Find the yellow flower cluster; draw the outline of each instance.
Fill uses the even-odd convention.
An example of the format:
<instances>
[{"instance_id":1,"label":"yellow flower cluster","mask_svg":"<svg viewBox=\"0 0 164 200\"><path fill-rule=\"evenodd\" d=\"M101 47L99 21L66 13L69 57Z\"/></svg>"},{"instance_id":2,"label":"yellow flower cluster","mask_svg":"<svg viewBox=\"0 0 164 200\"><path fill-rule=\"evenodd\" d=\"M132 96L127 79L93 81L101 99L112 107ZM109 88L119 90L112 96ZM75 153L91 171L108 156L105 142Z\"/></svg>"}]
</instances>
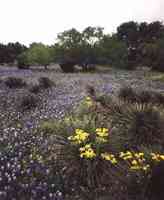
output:
<instances>
[{"instance_id":1,"label":"yellow flower cluster","mask_svg":"<svg viewBox=\"0 0 164 200\"><path fill-rule=\"evenodd\" d=\"M94 151L91 146L91 144L86 144L85 146L80 148L79 151L80 149L80 157L83 158L91 159L96 157L96 153Z\"/></svg>"},{"instance_id":2,"label":"yellow flower cluster","mask_svg":"<svg viewBox=\"0 0 164 200\"><path fill-rule=\"evenodd\" d=\"M101 143L105 143L109 140L107 140L109 130L106 128L97 128L96 131L96 142Z\"/></svg>"},{"instance_id":3,"label":"yellow flower cluster","mask_svg":"<svg viewBox=\"0 0 164 200\"><path fill-rule=\"evenodd\" d=\"M118 162L116 158L113 154L106 153L102 153L101 156L104 160L110 161L111 163L115 165L115 164L119 163Z\"/></svg>"},{"instance_id":4,"label":"yellow flower cluster","mask_svg":"<svg viewBox=\"0 0 164 200\"><path fill-rule=\"evenodd\" d=\"M160 154L151 153L151 156L152 160L159 162L162 160L164 160L164 155Z\"/></svg>"},{"instance_id":5,"label":"yellow flower cluster","mask_svg":"<svg viewBox=\"0 0 164 200\"><path fill-rule=\"evenodd\" d=\"M87 159L93 159L97 157L101 158L107 161L111 162L111 164L116 165L122 160L126 162L131 170L141 170L146 171L150 169L150 165L151 161L152 160L156 162L161 162L159 161L164 160L164 154L154 153L149 154L149 158L146 157L143 152L134 152L132 151L120 152L119 155L115 155L108 152L102 152L101 146L100 143L104 143L108 142L109 130L106 128L97 128L94 133L88 133L81 129L76 129L74 134L67 138L74 144L80 145L79 146L79 150L80 154L78 155L82 158ZM42 158L38 158L39 161Z\"/></svg>"},{"instance_id":6,"label":"yellow flower cluster","mask_svg":"<svg viewBox=\"0 0 164 200\"><path fill-rule=\"evenodd\" d=\"M74 135L69 137L68 136L68 140L69 140L75 143L80 144L83 142L84 142L88 139L89 135L89 134L81 129L76 129Z\"/></svg>"},{"instance_id":7,"label":"yellow flower cluster","mask_svg":"<svg viewBox=\"0 0 164 200\"><path fill-rule=\"evenodd\" d=\"M124 152L120 152L120 156L118 156L124 160L132 159L133 157L132 153L129 151L125 152L124 154Z\"/></svg>"},{"instance_id":8,"label":"yellow flower cluster","mask_svg":"<svg viewBox=\"0 0 164 200\"><path fill-rule=\"evenodd\" d=\"M150 164L149 166L145 161L146 161L144 157L144 153L142 152L135 153L128 151L127 152L123 153L125 152L120 152L120 153L119 157L124 160L129 162L130 166L130 169L135 170L142 170L146 171L150 168Z\"/></svg>"},{"instance_id":9,"label":"yellow flower cluster","mask_svg":"<svg viewBox=\"0 0 164 200\"><path fill-rule=\"evenodd\" d=\"M96 131L96 135L100 137L107 137L108 135L108 129L106 128L97 128Z\"/></svg>"}]
</instances>

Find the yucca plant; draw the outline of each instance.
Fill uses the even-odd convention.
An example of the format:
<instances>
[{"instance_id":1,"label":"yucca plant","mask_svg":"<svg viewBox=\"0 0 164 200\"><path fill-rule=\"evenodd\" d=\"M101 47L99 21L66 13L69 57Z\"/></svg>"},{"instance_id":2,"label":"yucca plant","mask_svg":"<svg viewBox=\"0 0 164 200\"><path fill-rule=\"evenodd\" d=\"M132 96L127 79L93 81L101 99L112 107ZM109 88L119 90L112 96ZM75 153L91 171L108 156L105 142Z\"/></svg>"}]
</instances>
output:
<instances>
[{"instance_id":1,"label":"yucca plant","mask_svg":"<svg viewBox=\"0 0 164 200\"><path fill-rule=\"evenodd\" d=\"M164 120L163 116L160 112L159 110L155 110L151 105L147 104L139 104L137 103L132 105L130 104L124 104L116 109L114 110L112 118L113 122L113 123L118 129L124 138L124 139L128 141L126 142L128 146L132 146L136 148L140 145L144 145L148 146L157 144L162 145L163 145L164 141Z\"/></svg>"},{"instance_id":2,"label":"yucca plant","mask_svg":"<svg viewBox=\"0 0 164 200\"><path fill-rule=\"evenodd\" d=\"M120 89L118 93L118 97L122 100L127 102L131 102L132 103L137 101L137 95L133 88L129 86L125 86L121 88Z\"/></svg>"}]
</instances>

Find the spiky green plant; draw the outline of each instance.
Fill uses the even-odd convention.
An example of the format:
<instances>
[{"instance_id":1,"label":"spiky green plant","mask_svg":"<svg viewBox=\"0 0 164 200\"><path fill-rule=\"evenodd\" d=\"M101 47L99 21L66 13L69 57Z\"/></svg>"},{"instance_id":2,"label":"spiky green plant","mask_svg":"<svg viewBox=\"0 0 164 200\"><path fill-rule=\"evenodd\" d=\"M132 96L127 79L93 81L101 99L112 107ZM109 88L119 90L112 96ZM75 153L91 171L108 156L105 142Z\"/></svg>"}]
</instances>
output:
<instances>
[{"instance_id":1,"label":"spiky green plant","mask_svg":"<svg viewBox=\"0 0 164 200\"><path fill-rule=\"evenodd\" d=\"M164 120L163 116L160 112L160 109L155 109L151 106L153 105L145 104L141 104L135 103L137 104L124 104L116 107L116 109L113 108L113 118L112 116L113 123L118 129L118 130L127 142L124 143L134 148L136 148L142 144L148 146L157 144L162 145L163 145L164 141Z\"/></svg>"},{"instance_id":2,"label":"spiky green plant","mask_svg":"<svg viewBox=\"0 0 164 200\"><path fill-rule=\"evenodd\" d=\"M129 86L125 86L121 88L120 89L118 93L118 97L122 100L127 102L131 102L132 103L137 101L137 95L133 88Z\"/></svg>"}]
</instances>

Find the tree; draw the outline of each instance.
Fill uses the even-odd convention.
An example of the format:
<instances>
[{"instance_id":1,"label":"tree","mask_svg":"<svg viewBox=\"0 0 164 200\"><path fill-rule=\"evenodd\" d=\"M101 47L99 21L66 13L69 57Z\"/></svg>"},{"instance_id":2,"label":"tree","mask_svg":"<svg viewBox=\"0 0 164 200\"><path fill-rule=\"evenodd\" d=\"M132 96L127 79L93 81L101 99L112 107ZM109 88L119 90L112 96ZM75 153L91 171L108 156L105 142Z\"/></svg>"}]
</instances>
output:
<instances>
[{"instance_id":1,"label":"tree","mask_svg":"<svg viewBox=\"0 0 164 200\"><path fill-rule=\"evenodd\" d=\"M47 70L47 66L51 63L52 59L51 49L50 47L45 45L41 43L34 43L30 45L30 47L26 53L27 58L29 66L30 65L43 65Z\"/></svg>"},{"instance_id":2,"label":"tree","mask_svg":"<svg viewBox=\"0 0 164 200\"><path fill-rule=\"evenodd\" d=\"M99 50L101 57L106 59L112 65L119 68L128 68L128 49L125 43L117 39L115 36L105 35L100 42L99 47L100 48Z\"/></svg>"},{"instance_id":3,"label":"tree","mask_svg":"<svg viewBox=\"0 0 164 200\"><path fill-rule=\"evenodd\" d=\"M26 46L23 45L17 42L15 43L8 43L7 45L1 44L0 45L0 63L15 63L13 62L17 60L19 55L27 49Z\"/></svg>"},{"instance_id":4,"label":"tree","mask_svg":"<svg viewBox=\"0 0 164 200\"><path fill-rule=\"evenodd\" d=\"M129 21L131 22L127 22L120 25L117 29L117 33L118 39L119 39L126 42L127 46L130 48L136 48L138 44L139 32L139 27L137 22Z\"/></svg>"},{"instance_id":5,"label":"tree","mask_svg":"<svg viewBox=\"0 0 164 200\"><path fill-rule=\"evenodd\" d=\"M103 28L99 27L87 27L82 33L73 28L73 29L68 30L63 32L59 34L57 40L59 42L54 45L56 56L60 61L61 64L64 64L64 66L68 66L71 70L74 69L70 67L70 65L80 64L84 70L89 68L86 66L91 63L92 64L96 62L97 54L97 49L99 41L102 38L103 34Z\"/></svg>"}]
</instances>

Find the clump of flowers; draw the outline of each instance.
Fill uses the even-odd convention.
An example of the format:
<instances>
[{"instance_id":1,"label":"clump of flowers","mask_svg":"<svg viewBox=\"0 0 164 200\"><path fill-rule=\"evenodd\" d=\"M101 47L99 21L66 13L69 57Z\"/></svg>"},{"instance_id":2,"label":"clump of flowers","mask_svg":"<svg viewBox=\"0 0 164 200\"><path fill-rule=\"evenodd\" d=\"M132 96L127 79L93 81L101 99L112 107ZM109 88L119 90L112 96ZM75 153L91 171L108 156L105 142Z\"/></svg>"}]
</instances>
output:
<instances>
[{"instance_id":1,"label":"clump of flowers","mask_svg":"<svg viewBox=\"0 0 164 200\"><path fill-rule=\"evenodd\" d=\"M102 153L101 156L104 160L110 161L111 163L115 165L115 164L119 163L118 162L116 158L115 155L108 153Z\"/></svg>"},{"instance_id":2,"label":"clump of flowers","mask_svg":"<svg viewBox=\"0 0 164 200\"><path fill-rule=\"evenodd\" d=\"M153 161L159 162L163 160L164 160L164 155L163 154L151 153L151 157Z\"/></svg>"},{"instance_id":3,"label":"clump of flowers","mask_svg":"<svg viewBox=\"0 0 164 200\"><path fill-rule=\"evenodd\" d=\"M96 152L95 154L93 147L92 149L91 144L86 144L85 146L80 148L79 151L80 149L80 157L83 158L91 159L96 157Z\"/></svg>"},{"instance_id":4,"label":"clump of flowers","mask_svg":"<svg viewBox=\"0 0 164 200\"><path fill-rule=\"evenodd\" d=\"M147 171L150 169L152 161L157 162L164 160L164 155L162 154L156 153L152 153L148 155L148 157L145 156L144 152L135 152L131 151L119 152L117 154L113 154L113 153L107 151L104 147L109 141L109 130L106 128L97 128L94 132L90 133L87 132L81 129L76 129L74 134L73 135L68 137L68 140L72 142L73 144L78 145L79 155L80 158L87 159L94 159L98 158L109 162L114 165L119 165L123 160L126 165L127 163L128 169L132 170L136 170Z\"/></svg>"},{"instance_id":5,"label":"clump of flowers","mask_svg":"<svg viewBox=\"0 0 164 200\"><path fill-rule=\"evenodd\" d=\"M76 129L74 135L73 136L69 136L68 139L69 140L75 143L80 144L84 142L88 139L89 135L90 134L86 132L81 129Z\"/></svg>"},{"instance_id":6,"label":"clump of flowers","mask_svg":"<svg viewBox=\"0 0 164 200\"><path fill-rule=\"evenodd\" d=\"M101 145L108 142L109 130L106 128L98 128L94 131L96 132L88 133L81 129L76 129L74 134L73 135L68 137L68 140L75 144L79 145L79 149L80 155L81 158L92 159L97 157L101 155L99 154L102 153Z\"/></svg>"},{"instance_id":7,"label":"clump of flowers","mask_svg":"<svg viewBox=\"0 0 164 200\"><path fill-rule=\"evenodd\" d=\"M120 153L119 157L123 160L127 162L129 166L130 170L142 170L146 171L151 167L149 166L151 165L147 164L146 159L144 156L144 153L142 152L132 152L128 151L126 152L120 152Z\"/></svg>"}]
</instances>

